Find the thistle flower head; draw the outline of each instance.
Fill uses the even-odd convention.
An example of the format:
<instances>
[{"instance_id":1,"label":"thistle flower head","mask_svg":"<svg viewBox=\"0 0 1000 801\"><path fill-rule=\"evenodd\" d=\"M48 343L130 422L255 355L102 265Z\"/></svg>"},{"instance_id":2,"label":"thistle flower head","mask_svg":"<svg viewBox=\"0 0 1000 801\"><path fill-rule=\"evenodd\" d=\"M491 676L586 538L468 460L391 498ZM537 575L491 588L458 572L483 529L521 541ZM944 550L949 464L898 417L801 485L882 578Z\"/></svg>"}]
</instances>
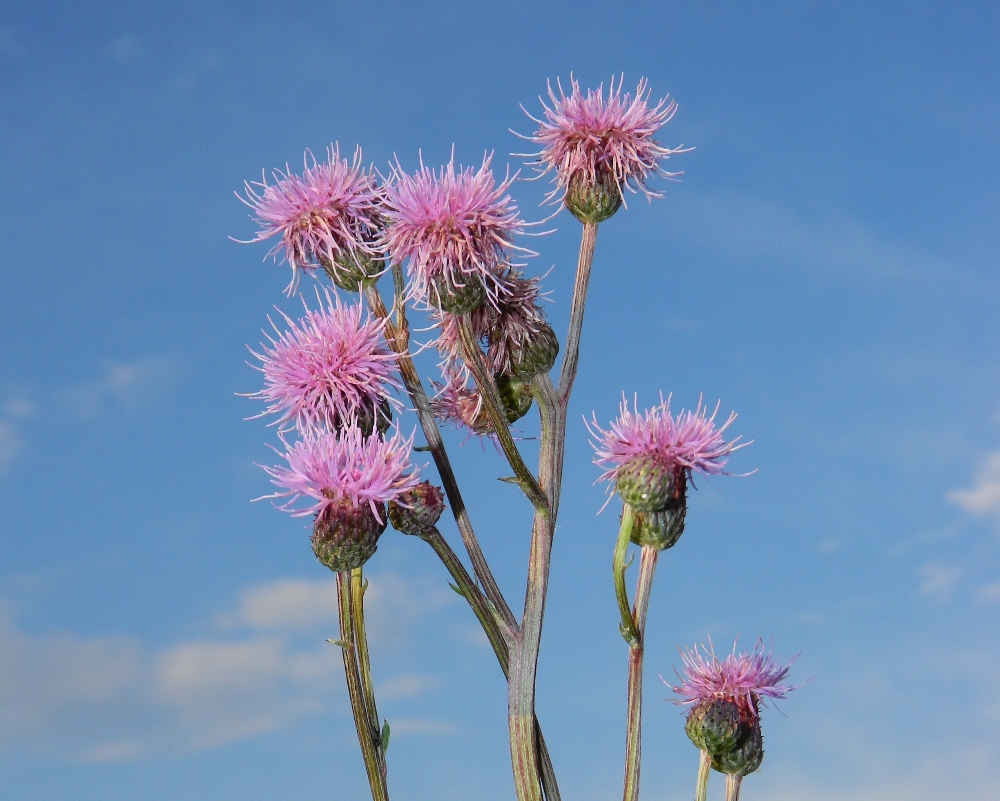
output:
<instances>
[{"instance_id":1,"label":"thistle flower head","mask_svg":"<svg viewBox=\"0 0 1000 801\"><path fill-rule=\"evenodd\" d=\"M543 120L527 115L539 125L534 135L524 138L542 147L539 152L521 155L531 158L540 176L556 170L556 189L548 196L551 201L569 188L571 181L582 178L589 186L597 186L609 177L623 200L623 190L640 191L648 198L660 196L649 188L647 181L654 174L671 179L681 174L663 171L661 162L685 149L663 147L653 138L659 128L671 119L677 108L676 102L664 96L654 107L650 105L650 91L644 78L639 81L634 98L630 93L622 93L622 79L611 81L606 99L603 86L583 94L577 81L571 77L571 93L567 96L557 80L558 95L549 83L548 91L551 107L542 100Z\"/></svg>"},{"instance_id":2,"label":"thistle flower head","mask_svg":"<svg viewBox=\"0 0 1000 801\"><path fill-rule=\"evenodd\" d=\"M484 304L469 314L474 336L487 348L485 361L492 375L512 375L532 342L547 326L544 313L539 304L543 297L538 277L526 278L518 269L507 266L490 282L498 285L494 292L496 304ZM461 363L462 355L456 316L438 310L433 317L439 332L436 344L446 363Z\"/></svg>"},{"instance_id":3,"label":"thistle flower head","mask_svg":"<svg viewBox=\"0 0 1000 801\"><path fill-rule=\"evenodd\" d=\"M444 364L442 368L444 384L433 382L437 392L431 402L431 407L435 417L477 436L490 435L493 430L487 414L481 394L475 386L471 376L464 366Z\"/></svg>"},{"instance_id":4,"label":"thistle flower head","mask_svg":"<svg viewBox=\"0 0 1000 801\"><path fill-rule=\"evenodd\" d=\"M482 283L492 302L496 301L496 284L488 282L509 262L509 250L524 250L514 245L513 238L524 230L518 210L508 191L515 177L509 175L498 184L490 168L491 155L486 155L479 169L456 167L453 156L449 163L437 170L426 167L421 160L420 169L413 175L406 174L397 163L386 191L384 245L396 263L407 259L411 296L436 307L432 292L459 291L471 284Z\"/></svg>"},{"instance_id":5,"label":"thistle flower head","mask_svg":"<svg viewBox=\"0 0 1000 801\"><path fill-rule=\"evenodd\" d=\"M272 172L275 183L269 184L264 176L261 182L245 182L246 198L239 198L253 209L255 222L261 227L252 242L262 241L277 236L281 238L268 254L277 258L279 252L292 269L292 279L286 291L290 296L297 290L301 271L312 271L320 263L336 274L338 261L354 261L362 257L377 258L379 254L373 243L380 225L381 191L372 171L361 168L361 148L356 150L351 161L341 157L338 144L333 144L327 150L327 161L320 163L306 150L303 176L295 175L289 170Z\"/></svg>"},{"instance_id":6,"label":"thistle flower head","mask_svg":"<svg viewBox=\"0 0 1000 801\"><path fill-rule=\"evenodd\" d=\"M288 499L276 507L295 516L319 515L347 500L356 508L366 503L381 521L380 507L416 486L420 481L418 472L411 463L413 434L405 440L398 431L390 439L382 439L377 433L365 438L357 426L352 426L338 435L329 431L310 434L290 445L286 443L286 451L281 455L287 466L262 467L272 478L272 484L284 490L264 497ZM307 501L307 506L294 507L299 500Z\"/></svg>"},{"instance_id":7,"label":"thistle flower head","mask_svg":"<svg viewBox=\"0 0 1000 801\"><path fill-rule=\"evenodd\" d=\"M799 686L782 683L797 656L784 666L773 658L771 652L765 652L762 640L758 639L751 652L737 654L735 643L732 652L721 662L716 656L712 645L680 650L683 665L682 673L677 673L682 683L671 688L678 697L675 703L688 706L701 704L714 699L726 699L737 704L745 721L754 722L758 717L758 704L769 699L781 699Z\"/></svg>"},{"instance_id":8,"label":"thistle flower head","mask_svg":"<svg viewBox=\"0 0 1000 801\"><path fill-rule=\"evenodd\" d=\"M619 418L611 423L607 430L601 429L594 415L592 422L584 421L592 437L591 443L596 455L594 462L605 470L597 480L616 481L622 467L639 459L648 460L665 470L680 468L690 472L695 471L708 475L723 474L730 454L751 443L739 443L741 436L727 442L723 434L737 417L733 412L722 426L716 426L718 404L710 417L700 399L695 411L682 410L675 417L670 410L670 398L649 410L639 413L636 400L632 410L623 395Z\"/></svg>"},{"instance_id":9,"label":"thistle flower head","mask_svg":"<svg viewBox=\"0 0 1000 801\"><path fill-rule=\"evenodd\" d=\"M276 414L281 428L293 424L304 434L312 430L345 428L359 413L372 413L379 404L388 399L389 388L401 386L394 375L397 356L385 347L383 337L384 321L363 312L361 304L343 304L337 295L324 290L322 297L317 289L318 308L310 309L303 298L305 316L296 322L281 312L288 328L282 332L273 324L277 338L268 337L269 345L262 346L263 353L252 352L262 363L265 388L250 396L266 401L270 406L261 414Z\"/></svg>"}]
</instances>

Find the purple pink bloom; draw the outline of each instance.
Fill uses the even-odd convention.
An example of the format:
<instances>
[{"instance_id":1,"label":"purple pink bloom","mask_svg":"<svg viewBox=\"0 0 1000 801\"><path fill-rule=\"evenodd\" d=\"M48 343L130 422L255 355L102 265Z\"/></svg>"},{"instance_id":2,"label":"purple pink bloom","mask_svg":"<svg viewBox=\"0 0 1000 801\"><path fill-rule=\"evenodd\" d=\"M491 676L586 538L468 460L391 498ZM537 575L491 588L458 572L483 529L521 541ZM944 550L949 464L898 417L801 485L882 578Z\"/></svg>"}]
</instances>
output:
<instances>
[{"instance_id":1,"label":"purple pink bloom","mask_svg":"<svg viewBox=\"0 0 1000 801\"><path fill-rule=\"evenodd\" d=\"M467 369L462 365L445 363L441 368L445 381L443 385L435 383L437 393L431 402L432 411L439 420L450 423L474 435L483 436L492 433L492 428L483 405L483 400Z\"/></svg>"},{"instance_id":2,"label":"purple pink bloom","mask_svg":"<svg viewBox=\"0 0 1000 801\"><path fill-rule=\"evenodd\" d=\"M664 147L653 138L659 128L671 119L677 108L676 102L664 96L654 107L649 104L650 92L645 79L640 80L634 97L628 93L622 94L622 79L616 85L612 78L606 100L602 86L583 94L577 81L571 77L571 93L567 96L557 80L558 96L549 83L548 91L551 107L542 100L543 120L527 114L539 126L534 135L524 138L542 147L538 153L520 154L531 158L540 176L555 169L557 187L549 197L554 198L568 187L571 179L582 171L591 183L596 183L599 173L611 174L621 193L626 187L633 191L641 191L649 198L659 196L648 187L647 179L655 174L672 180L682 173L664 172L660 163L676 153L686 152L683 147L672 149Z\"/></svg>"},{"instance_id":3,"label":"purple pink bloom","mask_svg":"<svg viewBox=\"0 0 1000 801\"><path fill-rule=\"evenodd\" d=\"M472 331L487 348L486 363L493 375L512 374L516 357L545 323L545 316L539 305L542 296L538 277L526 278L515 268L507 267L493 280L499 286L495 293L496 303L482 305L470 314ZM436 344L446 363L461 363L462 355L457 324L453 315L439 311L434 314L439 332Z\"/></svg>"},{"instance_id":4,"label":"purple pink bloom","mask_svg":"<svg viewBox=\"0 0 1000 801\"><path fill-rule=\"evenodd\" d=\"M378 259L379 254L373 244L380 224L381 191L372 171L361 168L361 149L356 149L352 162L340 157L339 146L335 144L327 148L327 162L320 163L306 150L303 176L295 175L289 169L273 171L274 183L269 185L265 176L261 182L246 182L246 198L239 198L254 210L254 219L260 228L252 243L280 236L279 241L268 254L277 258L279 252L292 269L292 279L287 289L289 296L297 290L301 271L312 271L320 261L335 270L337 257L356 258L359 252Z\"/></svg>"},{"instance_id":5,"label":"purple pink bloom","mask_svg":"<svg viewBox=\"0 0 1000 801\"><path fill-rule=\"evenodd\" d=\"M420 480L418 472L411 463L413 434L406 440L398 432L385 441L376 433L365 439L357 426L352 426L338 435L331 432L313 433L286 447L286 452L281 455L288 466L262 467L272 478L272 483L284 491L263 497L289 499L276 507L297 517L322 513L329 507L345 500L357 507L367 503L380 521L379 505L398 498L400 494L416 487ZM297 508L292 504L304 499L308 505Z\"/></svg>"},{"instance_id":6,"label":"purple pink bloom","mask_svg":"<svg viewBox=\"0 0 1000 801\"><path fill-rule=\"evenodd\" d=\"M723 435L737 417L733 412L722 426L716 427L718 404L710 417L701 402L694 411L682 410L674 417L670 410L670 398L649 410L639 414L636 400L632 410L623 395L619 417L605 430L598 425L595 414L592 423L585 422L592 437L591 443L596 453L595 464L605 469L598 480L616 481L619 469L638 456L654 456L664 468L678 467L708 475L723 474L730 454L751 443L739 443L740 436L727 443Z\"/></svg>"},{"instance_id":7,"label":"purple pink bloom","mask_svg":"<svg viewBox=\"0 0 1000 801\"><path fill-rule=\"evenodd\" d=\"M280 311L288 328L282 332L272 322L277 338L267 337L270 345L264 345L262 355L250 350L263 364L258 368L264 375L265 388L251 395L270 404L262 414L276 414L281 428L287 428L291 423L303 434L319 429L333 430L346 427L362 407L371 409L388 396L389 388L401 386L394 375L397 357L385 345L383 339L384 321L363 312L361 304L343 304L337 295L325 290L322 297L317 290L318 309L309 309L304 300L305 316L296 322Z\"/></svg>"},{"instance_id":8,"label":"purple pink bloom","mask_svg":"<svg viewBox=\"0 0 1000 801\"><path fill-rule=\"evenodd\" d=\"M756 720L758 703L767 699L781 699L799 686L782 683L795 659L784 665L773 658L771 652L765 652L763 643L759 638L751 652L737 654L735 643L731 654L721 661L717 658L711 645L680 650L684 674L676 673L681 680L680 685L671 687L681 705L695 705L717 698L723 698L734 701L746 715Z\"/></svg>"},{"instance_id":9,"label":"purple pink bloom","mask_svg":"<svg viewBox=\"0 0 1000 801\"><path fill-rule=\"evenodd\" d=\"M509 262L509 250L527 252L513 244L514 237L524 230L516 204L508 193L515 176L509 175L498 185L490 168L491 156L486 156L479 169L456 167L454 159L436 171L421 164L419 170L412 176L404 172L397 164L386 190L384 245L396 262L407 260L411 297L428 301L429 287L440 281L448 287L461 288L470 280L481 280L495 302L497 286L488 282Z\"/></svg>"}]
</instances>

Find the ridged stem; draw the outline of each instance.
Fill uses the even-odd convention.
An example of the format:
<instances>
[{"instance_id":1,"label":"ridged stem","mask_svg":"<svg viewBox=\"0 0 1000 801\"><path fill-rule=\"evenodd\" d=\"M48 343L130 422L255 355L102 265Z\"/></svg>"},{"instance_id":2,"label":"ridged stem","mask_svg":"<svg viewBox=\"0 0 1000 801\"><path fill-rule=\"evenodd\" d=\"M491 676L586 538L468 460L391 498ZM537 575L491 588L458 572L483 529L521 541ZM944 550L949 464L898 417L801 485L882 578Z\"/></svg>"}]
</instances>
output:
<instances>
[{"instance_id":1,"label":"ridged stem","mask_svg":"<svg viewBox=\"0 0 1000 801\"><path fill-rule=\"evenodd\" d=\"M367 710L358 662L358 656L355 645L355 627L352 611L352 580L350 571L339 571L337 575L340 633L341 639L339 643L342 650L347 685L360 746L371 790L373 801L388 801L388 793L384 774L381 769L375 742L371 735L369 724L370 717Z\"/></svg>"},{"instance_id":2,"label":"ridged stem","mask_svg":"<svg viewBox=\"0 0 1000 801\"><path fill-rule=\"evenodd\" d=\"M405 306L401 266L393 265L393 274L396 291L397 324L393 322L376 286L367 287L364 292L374 313L386 322L386 339L393 351L397 353L399 369L436 466L451 509L475 574L486 596L510 629L516 632L518 624L497 583L485 558L473 528L436 420L431 409L430 402L409 352L409 335L403 310Z\"/></svg>"},{"instance_id":3,"label":"ridged stem","mask_svg":"<svg viewBox=\"0 0 1000 801\"><path fill-rule=\"evenodd\" d=\"M739 801L740 792L742 779L743 777L737 774L727 774L726 782L726 801Z\"/></svg>"},{"instance_id":4,"label":"ridged stem","mask_svg":"<svg viewBox=\"0 0 1000 801\"><path fill-rule=\"evenodd\" d=\"M435 526L429 533L421 536L435 551L448 570L456 584L474 612L493 648L505 678L509 678L509 647L500 627L500 623L480 590L475 584L463 565ZM540 726L536 719L535 726L541 774L542 787L547 801L560 801L560 795L553 765Z\"/></svg>"},{"instance_id":5,"label":"ridged stem","mask_svg":"<svg viewBox=\"0 0 1000 801\"><path fill-rule=\"evenodd\" d=\"M563 406L567 405L577 373L584 312L595 250L598 226L596 223L584 223L583 229L572 303L570 313L570 322L564 348L564 356L560 374L558 393L560 402Z\"/></svg>"},{"instance_id":6,"label":"ridged stem","mask_svg":"<svg viewBox=\"0 0 1000 801\"><path fill-rule=\"evenodd\" d=\"M362 573L362 567L357 567L351 573L352 618L355 645L357 652L358 664L369 729L369 735L375 744L382 781L387 785L386 773L387 769L386 756L382 747L380 722L375 699L365 625L364 610L364 597L367 585Z\"/></svg>"},{"instance_id":7,"label":"ridged stem","mask_svg":"<svg viewBox=\"0 0 1000 801\"><path fill-rule=\"evenodd\" d=\"M637 801L639 794L641 759L641 719L644 643L644 629L653 579L658 559L659 550L646 545L642 548L633 615L638 638L629 648L626 757L623 800L628 801Z\"/></svg>"},{"instance_id":8,"label":"ridged stem","mask_svg":"<svg viewBox=\"0 0 1000 801\"><path fill-rule=\"evenodd\" d=\"M707 751L701 750L700 755L699 767L696 784L695 801L706 801L711 763L711 756Z\"/></svg>"}]
</instances>

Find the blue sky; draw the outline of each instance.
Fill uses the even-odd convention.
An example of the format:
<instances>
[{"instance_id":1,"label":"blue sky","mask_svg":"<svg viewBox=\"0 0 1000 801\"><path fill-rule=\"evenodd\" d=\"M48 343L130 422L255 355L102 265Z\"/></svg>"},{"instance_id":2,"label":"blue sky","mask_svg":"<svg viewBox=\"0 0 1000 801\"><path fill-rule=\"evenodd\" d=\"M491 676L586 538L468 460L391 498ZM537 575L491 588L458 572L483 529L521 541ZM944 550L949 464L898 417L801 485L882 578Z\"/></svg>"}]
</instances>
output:
<instances>
[{"instance_id":1,"label":"blue sky","mask_svg":"<svg viewBox=\"0 0 1000 801\"><path fill-rule=\"evenodd\" d=\"M301 522L248 500L266 492L267 431L242 393L259 387L246 357L274 305L289 311L286 268L262 260L267 247L234 245L254 231L234 193L244 182L336 141L380 165L457 160L475 164L491 150L498 168L523 147L508 129L526 133L547 80L573 74L587 87L619 74L681 104L661 140L697 148L669 163L686 174L652 205L638 199L601 229L568 444L566 479L539 677L539 710L566 798L588 801L621 792L626 649L618 633L610 573L616 514L605 512L581 416L610 420L624 391L649 406L663 390L688 407L702 394L741 414L734 430L756 441L731 464L752 477L712 479L693 494L685 537L660 563L648 623L644 799L689 798L698 759L656 673L671 677L678 645L764 636L784 658L802 652L792 677L812 680L764 718L767 760L743 786L746 799L993 799L1000 774L1000 339L997 328L1000 176L999 14L993 4L572 3L406 4L168 2L159 4L7 3L0 13L0 298L0 784L5 799L361 799L367 791L338 664L326 639L336 632L331 576L313 560ZM375 669L383 712L393 726L389 787L395 799L513 799L505 731L505 689L489 649L425 545L388 532L370 566ZM482 543L512 604L520 605L527 548L527 505L505 484L497 455L455 435L449 441ZM580 226L563 214L530 266L554 293L549 318L564 331ZM539 219L543 185L518 183L514 193L528 219Z\"/></svg>"}]
</instances>

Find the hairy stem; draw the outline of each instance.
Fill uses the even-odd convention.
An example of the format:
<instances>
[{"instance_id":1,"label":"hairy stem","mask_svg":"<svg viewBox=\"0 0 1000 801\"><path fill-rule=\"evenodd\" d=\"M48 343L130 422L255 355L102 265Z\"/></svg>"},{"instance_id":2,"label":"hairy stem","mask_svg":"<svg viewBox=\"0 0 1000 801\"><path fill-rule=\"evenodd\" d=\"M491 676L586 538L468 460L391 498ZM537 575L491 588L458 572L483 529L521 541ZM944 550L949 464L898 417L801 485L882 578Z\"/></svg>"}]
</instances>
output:
<instances>
[{"instance_id":1,"label":"hairy stem","mask_svg":"<svg viewBox=\"0 0 1000 801\"><path fill-rule=\"evenodd\" d=\"M386 775L386 757L381 744L381 730L374 692L364 618L364 596L368 583L363 579L362 568L358 567L351 572L351 605L354 640L356 650L370 737L376 745L376 751L383 783L387 784Z\"/></svg>"},{"instance_id":2,"label":"hairy stem","mask_svg":"<svg viewBox=\"0 0 1000 801\"><path fill-rule=\"evenodd\" d=\"M706 801L711 763L711 756L707 751L701 750L700 755L699 767L696 784L695 801Z\"/></svg>"},{"instance_id":3,"label":"hairy stem","mask_svg":"<svg viewBox=\"0 0 1000 801\"><path fill-rule=\"evenodd\" d=\"M637 582L633 615L638 638L629 648L626 757L623 801L637 801L639 796L641 757L641 715L644 647L644 630L651 589L659 553L655 548L643 546Z\"/></svg>"},{"instance_id":4,"label":"hairy stem","mask_svg":"<svg viewBox=\"0 0 1000 801\"><path fill-rule=\"evenodd\" d=\"M493 380L488 372L480 346L472 330L469 315L460 315L456 317L464 359L475 379L495 434L522 490L535 507L547 510L548 506L547 500L537 481L525 463L509 430L506 415L501 406Z\"/></svg>"},{"instance_id":5,"label":"hairy stem","mask_svg":"<svg viewBox=\"0 0 1000 801\"><path fill-rule=\"evenodd\" d=\"M739 801L740 792L742 779L743 777L737 774L727 774L726 781L726 801Z\"/></svg>"},{"instance_id":6,"label":"hairy stem","mask_svg":"<svg viewBox=\"0 0 1000 801\"><path fill-rule=\"evenodd\" d=\"M560 402L565 406L568 402L577 372L584 313L596 242L598 225L594 223L584 223L570 317L570 322L565 344L558 391Z\"/></svg>"},{"instance_id":7,"label":"hairy stem","mask_svg":"<svg viewBox=\"0 0 1000 801\"><path fill-rule=\"evenodd\" d=\"M399 370L415 410L438 472L475 575L488 599L510 629L516 632L518 624L498 585L486 560L474 531L436 420L431 409L430 402L409 352L409 335L405 323L402 271L398 265L394 265L393 270L396 292L397 326L391 319L377 287L373 286L365 288L366 296L375 314L386 322L386 338L390 346L398 355Z\"/></svg>"},{"instance_id":8,"label":"hairy stem","mask_svg":"<svg viewBox=\"0 0 1000 801\"><path fill-rule=\"evenodd\" d=\"M505 678L509 678L509 649L508 640L501 629L500 624L482 593L475 584L463 565L435 526L429 533L421 536L435 551L449 572L479 621L493 648ZM536 719L535 728L540 766L542 787L547 801L560 801L560 795L553 765L540 726Z\"/></svg>"},{"instance_id":9,"label":"hairy stem","mask_svg":"<svg viewBox=\"0 0 1000 801\"><path fill-rule=\"evenodd\" d=\"M388 793L384 774L381 769L376 743L372 736L369 724L370 717L367 708L358 663L358 657L355 645L355 631L352 610L352 580L350 571L341 571L337 573L340 631L341 640L339 644L342 649L347 685L358 737L372 794L373 801L388 801Z\"/></svg>"}]
</instances>

